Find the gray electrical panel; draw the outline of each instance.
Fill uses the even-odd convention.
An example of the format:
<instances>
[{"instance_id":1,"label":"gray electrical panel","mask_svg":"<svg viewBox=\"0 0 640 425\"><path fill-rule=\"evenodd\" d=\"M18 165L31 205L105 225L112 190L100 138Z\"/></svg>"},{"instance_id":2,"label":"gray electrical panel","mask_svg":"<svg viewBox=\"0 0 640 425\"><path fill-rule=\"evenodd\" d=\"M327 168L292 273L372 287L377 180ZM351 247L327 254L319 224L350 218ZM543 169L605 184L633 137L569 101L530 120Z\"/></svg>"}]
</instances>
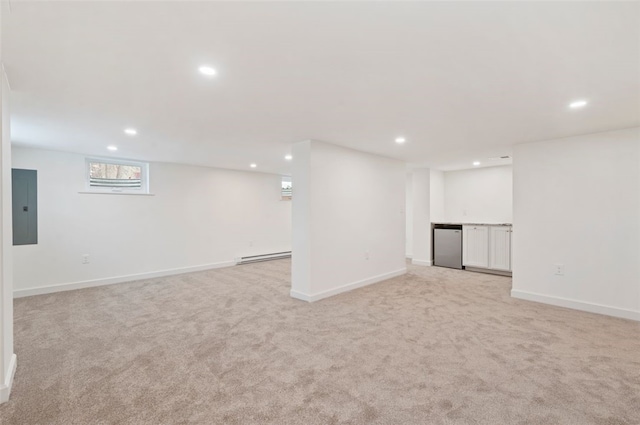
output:
<instances>
[{"instance_id":1,"label":"gray electrical panel","mask_svg":"<svg viewBox=\"0 0 640 425\"><path fill-rule=\"evenodd\" d=\"M12 204L13 226L13 245L20 245L37 244L38 233L37 224L37 170L12 169Z\"/></svg>"}]
</instances>

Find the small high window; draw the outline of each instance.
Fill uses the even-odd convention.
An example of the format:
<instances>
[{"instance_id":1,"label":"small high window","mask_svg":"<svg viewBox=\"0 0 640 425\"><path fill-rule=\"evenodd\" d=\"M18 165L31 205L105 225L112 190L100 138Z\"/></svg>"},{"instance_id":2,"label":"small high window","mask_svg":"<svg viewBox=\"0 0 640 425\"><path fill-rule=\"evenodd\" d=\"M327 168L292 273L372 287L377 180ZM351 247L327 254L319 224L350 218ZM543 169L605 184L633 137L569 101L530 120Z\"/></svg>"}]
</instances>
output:
<instances>
[{"instance_id":1,"label":"small high window","mask_svg":"<svg viewBox=\"0 0 640 425\"><path fill-rule=\"evenodd\" d=\"M148 164L140 162L94 158L87 158L86 163L87 177L86 182L88 191L97 192L113 192L148 193Z\"/></svg>"},{"instance_id":2,"label":"small high window","mask_svg":"<svg viewBox=\"0 0 640 425\"><path fill-rule=\"evenodd\" d=\"M282 181L281 192L282 200L291 200L292 198L292 187L291 178L289 177L282 177Z\"/></svg>"}]
</instances>

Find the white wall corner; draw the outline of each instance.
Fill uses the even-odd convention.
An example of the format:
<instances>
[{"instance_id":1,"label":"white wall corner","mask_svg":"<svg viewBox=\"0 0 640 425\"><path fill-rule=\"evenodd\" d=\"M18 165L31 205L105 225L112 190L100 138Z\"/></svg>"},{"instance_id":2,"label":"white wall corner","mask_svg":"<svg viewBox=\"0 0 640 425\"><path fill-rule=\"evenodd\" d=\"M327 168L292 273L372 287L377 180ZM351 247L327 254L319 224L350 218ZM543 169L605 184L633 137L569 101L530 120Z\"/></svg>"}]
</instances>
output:
<instances>
[{"instance_id":1,"label":"white wall corner","mask_svg":"<svg viewBox=\"0 0 640 425\"><path fill-rule=\"evenodd\" d=\"M514 298L567 308L588 312L632 320L640 322L640 311L631 310L598 304L580 301L566 298L546 295L524 291L512 289L510 295Z\"/></svg>"},{"instance_id":2,"label":"white wall corner","mask_svg":"<svg viewBox=\"0 0 640 425\"><path fill-rule=\"evenodd\" d=\"M291 289L290 292L290 296L293 298L304 301L308 302L312 302L312 298L310 295Z\"/></svg>"},{"instance_id":3,"label":"white wall corner","mask_svg":"<svg viewBox=\"0 0 640 425\"><path fill-rule=\"evenodd\" d=\"M333 289L313 294L306 294L292 289L290 292L291 297L308 302L313 302L317 301L340 294L390 279L406 274L407 268L403 268L392 272L386 273L369 278L350 283Z\"/></svg>"},{"instance_id":4,"label":"white wall corner","mask_svg":"<svg viewBox=\"0 0 640 425\"><path fill-rule=\"evenodd\" d=\"M6 372L5 377L5 381L0 386L0 404L7 402L9 399L13 383L15 373L17 366L17 358L16 354L13 354L10 361L8 370L4 372Z\"/></svg>"}]
</instances>

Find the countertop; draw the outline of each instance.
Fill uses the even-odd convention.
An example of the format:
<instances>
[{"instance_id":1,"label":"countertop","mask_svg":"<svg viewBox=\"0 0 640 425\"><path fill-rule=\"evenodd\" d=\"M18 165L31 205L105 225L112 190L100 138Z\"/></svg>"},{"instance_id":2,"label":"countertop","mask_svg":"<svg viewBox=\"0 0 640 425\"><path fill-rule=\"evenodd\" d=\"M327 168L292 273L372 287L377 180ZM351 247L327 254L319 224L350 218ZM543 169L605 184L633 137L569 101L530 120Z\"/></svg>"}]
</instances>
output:
<instances>
[{"instance_id":1,"label":"countertop","mask_svg":"<svg viewBox=\"0 0 640 425\"><path fill-rule=\"evenodd\" d=\"M510 223L481 223L459 222L432 222L432 224L447 225L470 225L481 226L479 225L486 226L512 226L512 224Z\"/></svg>"}]
</instances>

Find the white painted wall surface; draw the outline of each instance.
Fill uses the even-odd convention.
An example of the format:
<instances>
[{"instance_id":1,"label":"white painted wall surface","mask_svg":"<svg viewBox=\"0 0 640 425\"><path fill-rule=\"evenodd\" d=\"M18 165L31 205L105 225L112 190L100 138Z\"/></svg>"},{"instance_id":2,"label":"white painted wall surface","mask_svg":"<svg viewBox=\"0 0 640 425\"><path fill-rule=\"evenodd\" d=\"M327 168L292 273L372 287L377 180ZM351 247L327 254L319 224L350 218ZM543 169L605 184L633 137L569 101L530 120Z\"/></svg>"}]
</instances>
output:
<instances>
[{"instance_id":1,"label":"white painted wall surface","mask_svg":"<svg viewBox=\"0 0 640 425\"><path fill-rule=\"evenodd\" d=\"M16 367L16 358L13 345L13 271L12 248L12 228L11 157L9 95L10 90L3 66L0 66L0 203L0 337L0 403L6 402L10 395L13 378ZM7 6L6 2L1 2L0 7L0 22ZM0 38L0 54L2 41Z\"/></svg>"},{"instance_id":2,"label":"white painted wall surface","mask_svg":"<svg viewBox=\"0 0 640 425\"><path fill-rule=\"evenodd\" d=\"M431 238L431 206L430 201L431 195L430 191L431 185L430 181L431 173L430 169L426 168L417 168L413 170L412 179L413 224L412 228L413 232L412 241L413 241L412 252L412 264L419 265L428 266L432 265Z\"/></svg>"},{"instance_id":3,"label":"white painted wall surface","mask_svg":"<svg viewBox=\"0 0 640 425\"><path fill-rule=\"evenodd\" d=\"M412 180L413 176L412 172L407 173L405 193L406 201L406 207L405 211L406 219L406 256L410 258L413 256L413 191L413 187Z\"/></svg>"},{"instance_id":4,"label":"white painted wall surface","mask_svg":"<svg viewBox=\"0 0 640 425\"><path fill-rule=\"evenodd\" d=\"M516 146L514 152L514 171L513 296L527 299L640 320L640 128L631 129L521 145ZM555 275L555 264L564 264L565 276Z\"/></svg>"},{"instance_id":5,"label":"white painted wall surface","mask_svg":"<svg viewBox=\"0 0 640 425\"><path fill-rule=\"evenodd\" d=\"M445 221L451 222L484 223L511 223L513 219L513 209L512 166L502 166L470 169L466 170L444 172L444 205Z\"/></svg>"},{"instance_id":6,"label":"white painted wall surface","mask_svg":"<svg viewBox=\"0 0 640 425\"><path fill-rule=\"evenodd\" d=\"M84 188L84 173L85 159L83 155L32 149L14 148L13 167L38 170L38 204L39 244L13 247L14 261L15 289L19 295L55 290L52 286L72 283L91 284L110 283L121 278L125 280L165 271L175 272L230 265L235 257L291 250L291 202L281 200L281 177L277 175L162 163L150 163L150 187L155 196L96 194L79 194ZM90 254L90 264L81 264L82 254Z\"/></svg>"},{"instance_id":7,"label":"white painted wall surface","mask_svg":"<svg viewBox=\"0 0 640 425\"><path fill-rule=\"evenodd\" d=\"M430 169L430 218L432 222L440 222L445 221L445 201L444 172L439 170Z\"/></svg>"},{"instance_id":8,"label":"white painted wall surface","mask_svg":"<svg viewBox=\"0 0 640 425\"><path fill-rule=\"evenodd\" d=\"M295 159L292 163L292 181L295 181L295 193L292 200L292 289L301 294L312 294L311 265L312 256L311 245L312 234L311 227L313 216L311 198L311 182L312 178L311 169L311 140L293 144L292 154Z\"/></svg>"},{"instance_id":9,"label":"white painted wall surface","mask_svg":"<svg viewBox=\"0 0 640 425\"><path fill-rule=\"evenodd\" d=\"M13 351L13 315L12 310L13 306L12 285L12 264L11 247L12 243L11 176L11 146L7 128L9 123L8 99L9 95L3 68L0 68L0 93L1 101L0 112L1 116L0 125L0 139L1 143L0 160L1 164L0 175L0 188L1 192L0 205L0 233L1 237L0 250L0 403L7 402L9 395L9 387L6 381L10 374L9 366Z\"/></svg>"},{"instance_id":10,"label":"white painted wall surface","mask_svg":"<svg viewBox=\"0 0 640 425\"><path fill-rule=\"evenodd\" d=\"M313 301L392 277L406 272L405 253L405 197L406 171L404 162L315 141L307 141L296 144L293 149L294 161L292 169L292 178L296 185L293 201L294 242L292 296L309 301ZM307 252L297 249L303 243L309 243Z\"/></svg>"}]
</instances>

